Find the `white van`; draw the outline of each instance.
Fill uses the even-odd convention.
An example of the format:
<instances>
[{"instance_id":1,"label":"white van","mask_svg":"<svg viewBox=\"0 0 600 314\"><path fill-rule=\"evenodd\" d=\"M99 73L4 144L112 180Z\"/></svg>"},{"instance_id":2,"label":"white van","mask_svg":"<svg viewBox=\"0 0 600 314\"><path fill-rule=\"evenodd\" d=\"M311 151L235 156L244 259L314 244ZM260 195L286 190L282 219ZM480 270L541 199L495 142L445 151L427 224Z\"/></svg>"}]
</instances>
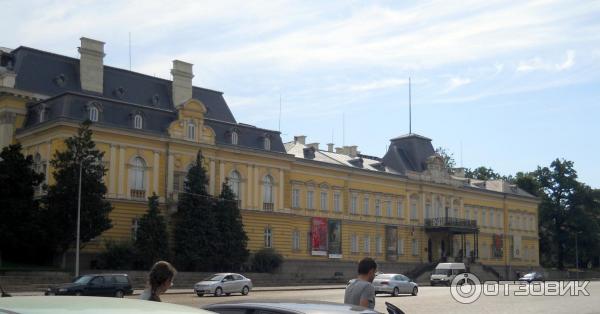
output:
<instances>
[{"instance_id":1,"label":"white van","mask_svg":"<svg viewBox=\"0 0 600 314\"><path fill-rule=\"evenodd\" d=\"M446 285L450 285L455 276L462 273L466 272L466 268L464 263L439 263L435 269L432 273L430 277L430 282L431 286L438 284Z\"/></svg>"}]
</instances>

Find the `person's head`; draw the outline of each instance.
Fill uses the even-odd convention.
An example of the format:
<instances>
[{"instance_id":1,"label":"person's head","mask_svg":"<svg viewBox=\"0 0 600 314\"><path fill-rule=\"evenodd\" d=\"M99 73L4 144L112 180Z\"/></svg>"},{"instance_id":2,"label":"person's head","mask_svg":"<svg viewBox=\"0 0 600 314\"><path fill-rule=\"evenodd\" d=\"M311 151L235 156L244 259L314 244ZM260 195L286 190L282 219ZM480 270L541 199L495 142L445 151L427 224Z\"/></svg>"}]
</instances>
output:
<instances>
[{"instance_id":1,"label":"person's head","mask_svg":"<svg viewBox=\"0 0 600 314\"><path fill-rule=\"evenodd\" d=\"M372 258L366 257L359 262L358 267L358 274L366 279L370 282L374 281L376 270L377 272L377 264Z\"/></svg>"},{"instance_id":2,"label":"person's head","mask_svg":"<svg viewBox=\"0 0 600 314\"><path fill-rule=\"evenodd\" d=\"M151 269L148 277L148 281L150 286L151 292L151 299L156 301L160 301L159 295L167 291L172 285L173 279L177 272L175 268L169 263L165 261L160 261L155 263Z\"/></svg>"}]
</instances>

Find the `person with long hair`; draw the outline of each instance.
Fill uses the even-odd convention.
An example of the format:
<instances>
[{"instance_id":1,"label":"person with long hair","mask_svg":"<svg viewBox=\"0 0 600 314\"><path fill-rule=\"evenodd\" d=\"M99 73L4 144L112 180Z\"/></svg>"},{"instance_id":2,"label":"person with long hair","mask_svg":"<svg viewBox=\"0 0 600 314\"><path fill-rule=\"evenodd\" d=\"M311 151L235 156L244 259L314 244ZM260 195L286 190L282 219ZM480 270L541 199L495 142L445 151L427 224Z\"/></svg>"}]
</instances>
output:
<instances>
[{"instance_id":1,"label":"person with long hair","mask_svg":"<svg viewBox=\"0 0 600 314\"><path fill-rule=\"evenodd\" d=\"M148 278L148 288L141 294L140 299L161 302L160 295L166 292L173 284L173 280L177 272L175 268L169 263L165 261L159 261L154 264L149 273Z\"/></svg>"}]
</instances>

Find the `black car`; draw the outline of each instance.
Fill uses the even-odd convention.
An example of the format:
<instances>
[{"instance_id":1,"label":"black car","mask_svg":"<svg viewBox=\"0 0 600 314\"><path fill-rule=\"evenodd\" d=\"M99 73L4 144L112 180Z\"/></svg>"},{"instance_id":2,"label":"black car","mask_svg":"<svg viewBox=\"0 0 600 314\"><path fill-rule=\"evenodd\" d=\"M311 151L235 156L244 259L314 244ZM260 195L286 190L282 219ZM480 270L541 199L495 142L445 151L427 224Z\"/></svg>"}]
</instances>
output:
<instances>
[{"instance_id":1,"label":"black car","mask_svg":"<svg viewBox=\"0 0 600 314\"><path fill-rule=\"evenodd\" d=\"M121 298L126 295L131 295L133 292L131 282L126 274L91 274L78 277L71 283L58 285L47 289L44 295L72 295L79 296L83 295L88 296L108 296Z\"/></svg>"}]
</instances>

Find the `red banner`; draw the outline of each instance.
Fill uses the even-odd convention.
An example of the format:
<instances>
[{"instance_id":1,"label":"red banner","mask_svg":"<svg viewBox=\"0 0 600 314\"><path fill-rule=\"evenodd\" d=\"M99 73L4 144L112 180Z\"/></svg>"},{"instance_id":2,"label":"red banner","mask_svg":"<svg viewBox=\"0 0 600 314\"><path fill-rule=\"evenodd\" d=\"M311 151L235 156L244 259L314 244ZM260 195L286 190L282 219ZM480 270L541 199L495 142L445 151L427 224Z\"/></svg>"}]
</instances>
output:
<instances>
[{"instance_id":1,"label":"red banner","mask_svg":"<svg viewBox=\"0 0 600 314\"><path fill-rule=\"evenodd\" d=\"M312 220L312 233L311 231L312 237L312 255L326 256L327 254L328 247L327 243L328 239L328 223L327 218L313 217Z\"/></svg>"}]
</instances>

